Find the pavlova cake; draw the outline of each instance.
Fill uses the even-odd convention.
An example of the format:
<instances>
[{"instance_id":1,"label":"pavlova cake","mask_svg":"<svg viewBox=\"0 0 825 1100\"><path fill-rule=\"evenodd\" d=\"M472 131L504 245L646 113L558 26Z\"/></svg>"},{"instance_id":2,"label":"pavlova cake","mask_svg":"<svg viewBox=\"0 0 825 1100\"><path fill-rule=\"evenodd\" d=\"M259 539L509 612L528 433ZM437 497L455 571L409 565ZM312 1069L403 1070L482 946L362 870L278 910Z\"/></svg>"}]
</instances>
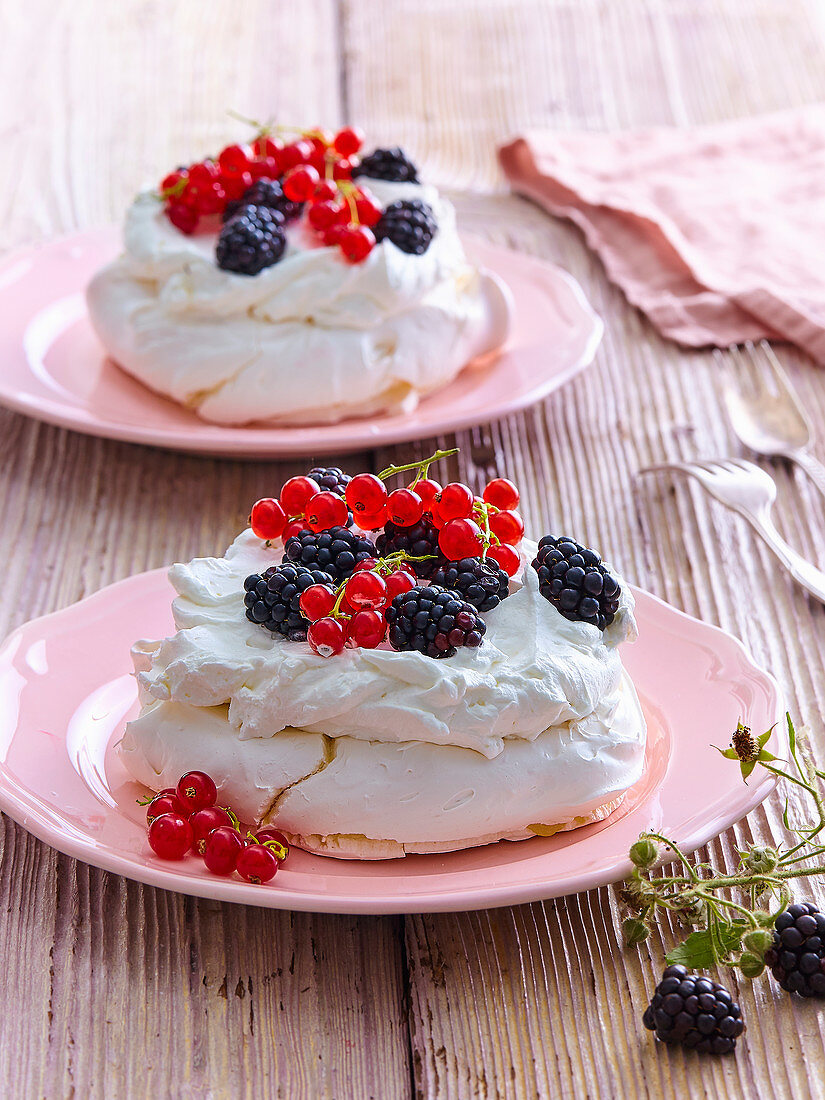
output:
<instances>
[{"instance_id":1,"label":"pavlova cake","mask_svg":"<svg viewBox=\"0 0 825 1100\"><path fill-rule=\"evenodd\" d=\"M247 821L279 829L290 842L313 852L347 858L382 858L453 850L505 839L513 841L573 828L608 816L643 772L645 721L632 683L622 665L618 647L635 636L633 594L595 552L568 538L545 536L538 544L525 540L516 487L504 478L492 480L480 498L460 482L439 486L424 463L353 477L321 467L285 483L279 497L257 501L250 524L224 555L172 566L176 633L167 639L137 642L133 650L142 708L117 747L132 776L157 792L191 768L213 777L221 798ZM409 485L387 492L385 478L408 471Z\"/></svg>"},{"instance_id":2,"label":"pavlova cake","mask_svg":"<svg viewBox=\"0 0 825 1100\"><path fill-rule=\"evenodd\" d=\"M86 292L92 325L112 359L144 384L216 423L319 423L414 407L421 396L450 382L469 362L502 346L509 326L509 295L503 284L468 261L456 230L454 208L435 189L420 182L416 167L399 148L379 149L361 157L362 134L349 127L335 134L313 129L285 142L273 131L261 132L250 145L228 145L218 157L172 171L155 190L137 195L126 216L123 254L95 275Z\"/></svg>"}]
</instances>

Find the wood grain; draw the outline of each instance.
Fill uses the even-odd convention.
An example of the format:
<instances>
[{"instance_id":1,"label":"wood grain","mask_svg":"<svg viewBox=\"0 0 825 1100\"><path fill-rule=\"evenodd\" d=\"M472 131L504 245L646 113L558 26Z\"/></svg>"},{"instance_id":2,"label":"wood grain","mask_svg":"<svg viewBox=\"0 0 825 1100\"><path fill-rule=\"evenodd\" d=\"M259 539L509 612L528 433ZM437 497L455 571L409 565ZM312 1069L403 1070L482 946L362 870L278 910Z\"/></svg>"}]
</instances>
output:
<instances>
[{"instance_id":1,"label":"wood grain","mask_svg":"<svg viewBox=\"0 0 825 1100\"><path fill-rule=\"evenodd\" d=\"M358 121L376 141L400 142L415 151L428 176L454 194L463 228L565 266L580 280L608 327L594 367L549 401L527 412L459 434L460 459L450 467L477 485L498 468L520 482L529 528L567 530L601 548L635 582L738 636L778 677L821 762L825 759L825 610L800 593L739 520L686 484L633 478L652 459L738 452L719 404L721 372L755 385L767 370L758 353L745 363L664 344L610 283L576 230L505 194L494 156L495 144L525 125L596 128L709 121L821 99L825 94L825 16L818 0L421 0L224 4L216 0L123 0L117 5L0 0L5 32L0 43L1 216L9 246L116 219L136 186L183 158L214 149L232 129L224 110L303 123ZM517 908L467 914L368 919L274 913L170 895L73 863L3 818L0 866L0 991L0 1080L8 1097L293 1097L825 1097L821 1065L825 1017L813 1004L793 1003L763 979L738 991L750 1026L737 1057L716 1062L656 1049L638 1019L675 931L667 927L642 952L621 950L612 889ZM224 547L256 497L270 492L303 464L216 461L67 434L0 410L0 633L128 574ZM825 504L801 474L779 464L777 519L790 541L825 565ZM718 865L733 866L741 842L782 838L781 803L774 798L706 851ZM825 423L825 375L797 352L779 351L815 422ZM408 451L405 447L348 458L347 464L377 469Z\"/></svg>"}]
</instances>

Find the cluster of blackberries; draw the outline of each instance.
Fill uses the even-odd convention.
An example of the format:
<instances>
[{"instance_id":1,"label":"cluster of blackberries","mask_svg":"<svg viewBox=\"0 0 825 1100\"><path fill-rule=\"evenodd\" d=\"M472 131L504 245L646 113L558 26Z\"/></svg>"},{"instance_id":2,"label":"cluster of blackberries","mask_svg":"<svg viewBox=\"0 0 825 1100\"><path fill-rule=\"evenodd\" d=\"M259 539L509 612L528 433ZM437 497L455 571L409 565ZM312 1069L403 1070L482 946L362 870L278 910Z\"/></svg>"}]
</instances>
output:
<instances>
[{"instance_id":1,"label":"cluster of blackberries","mask_svg":"<svg viewBox=\"0 0 825 1100\"><path fill-rule=\"evenodd\" d=\"M226 222L240 211L243 207L252 205L265 207L281 212L286 223L299 217L303 208L303 204L295 202L287 198L279 181L267 178L258 179L245 191L240 199L227 202L221 219Z\"/></svg>"},{"instance_id":2,"label":"cluster of blackberries","mask_svg":"<svg viewBox=\"0 0 825 1100\"><path fill-rule=\"evenodd\" d=\"M486 612L493 610L509 595L509 577L493 559L466 558L459 561L440 565L430 576L431 583L459 593L465 601L469 603L479 611Z\"/></svg>"},{"instance_id":3,"label":"cluster of blackberries","mask_svg":"<svg viewBox=\"0 0 825 1100\"><path fill-rule=\"evenodd\" d=\"M285 544L285 558L307 568L324 570L337 582L350 577L359 563L376 555L376 547L370 540L354 533L345 527L338 526L318 533L306 531L290 537Z\"/></svg>"},{"instance_id":4,"label":"cluster of blackberries","mask_svg":"<svg viewBox=\"0 0 825 1100\"><path fill-rule=\"evenodd\" d=\"M425 514L416 524L404 527L396 525L390 521L386 523L381 534L376 537L376 548L380 556L385 557L402 551L411 557L427 559L414 561L411 564L418 577L429 578L440 565L446 564L446 559L439 547L439 531Z\"/></svg>"},{"instance_id":5,"label":"cluster of blackberries","mask_svg":"<svg viewBox=\"0 0 825 1100\"><path fill-rule=\"evenodd\" d=\"M334 585L334 579L330 573L289 562L276 567L270 567L261 574L252 574L244 581L246 617L252 622L260 625L273 633L279 633L291 641L305 641L309 622L300 612L299 602L301 594L313 584Z\"/></svg>"},{"instance_id":6,"label":"cluster of blackberries","mask_svg":"<svg viewBox=\"0 0 825 1100\"><path fill-rule=\"evenodd\" d=\"M219 268L245 275L254 275L277 262L282 256L286 247L286 237L284 229L284 216L280 211L267 206L245 205L223 225L216 246L216 260Z\"/></svg>"},{"instance_id":7,"label":"cluster of blackberries","mask_svg":"<svg viewBox=\"0 0 825 1100\"><path fill-rule=\"evenodd\" d=\"M401 148L397 147L390 148L377 148L371 153L363 157L352 173L353 179L362 176L368 178L385 180L393 182L418 182L417 168L407 157Z\"/></svg>"},{"instance_id":8,"label":"cluster of blackberries","mask_svg":"<svg viewBox=\"0 0 825 1100\"><path fill-rule=\"evenodd\" d=\"M389 630L388 639L393 648L400 651L416 651L432 658L446 658L455 655L457 648L463 646L472 648L480 646L486 630L486 624L476 609L454 592L435 585L416 587L395 597L386 614Z\"/></svg>"},{"instance_id":9,"label":"cluster of blackberries","mask_svg":"<svg viewBox=\"0 0 825 1100\"><path fill-rule=\"evenodd\" d=\"M590 623L603 630L612 623L619 605L620 586L603 564L598 554L569 538L546 535L540 541L537 556L531 564L538 574L540 592L568 620Z\"/></svg>"},{"instance_id":10,"label":"cluster of blackberries","mask_svg":"<svg viewBox=\"0 0 825 1100\"><path fill-rule=\"evenodd\" d=\"M812 902L793 904L776 918L773 944L765 954L765 962L783 989L807 997L825 996L825 917Z\"/></svg>"},{"instance_id":11,"label":"cluster of blackberries","mask_svg":"<svg viewBox=\"0 0 825 1100\"><path fill-rule=\"evenodd\" d=\"M669 1044L676 1044L705 1053L724 1054L734 1051L737 1039L745 1029L739 1005L734 1003L730 993L719 984L704 976L688 973L684 966L674 965L667 968L643 1017L644 1027L655 1032L657 1039Z\"/></svg>"},{"instance_id":12,"label":"cluster of blackberries","mask_svg":"<svg viewBox=\"0 0 825 1100\"><path fill-rule=\"evenodd\" d=\"M437 223L432 209L426 202L416 200L399 200L387 206L374 228L374 233L377 241L389 240L402 251L409 254L420 255L426 252L437 231Z\"/></svg>"}]
</instances>

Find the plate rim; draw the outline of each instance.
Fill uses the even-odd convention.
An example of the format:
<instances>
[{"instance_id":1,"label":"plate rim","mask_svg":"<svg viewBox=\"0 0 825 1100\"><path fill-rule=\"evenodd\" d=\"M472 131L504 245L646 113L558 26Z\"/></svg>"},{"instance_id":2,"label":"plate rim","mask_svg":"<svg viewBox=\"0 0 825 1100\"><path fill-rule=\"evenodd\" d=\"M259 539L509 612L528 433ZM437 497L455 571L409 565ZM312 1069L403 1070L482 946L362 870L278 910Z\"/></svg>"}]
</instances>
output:
<instances>
[{"instance_id":1,"label":"plate rim","mask_svg":"<svg viewBox=\"0 0 825 1100\"><path fill-rule=\"evenodd\" d=\"M394 892L379 903L372 893L362 900L352 894L344 896L300 893L285 887L265 891L243 882L215 877L175 878L174 864L137 863L129 857L97 848L93 837L74 838L72 831L58 834L15 789L4 764L0 760L0 809L41 841L72 858L144 884L182 894L269 908L310 912L373 915L436 912L461 912L523 904L587 891L625 879L634 867L628 858L606 868L597 868L548 883L543 877L531 877L510 885L467 888L458 900L454 892L417 893L408 897ZM743 641L719 627L700 620L644 589L630 585L637 599L647 603L659 614L681 618L732 648L742 665L757 674L769 697L771 710L775 710L781 742L786 740L781 719L785 711L783 692L775 677L756 662ZM161 581L172 592L165 566L118 580L73 603L19 625L0 644L0 669L5 665L29 632L43 636L43 627L87 605L104 602L113 589ZM684 852L691 853L752 812L774 790L779 778L764 772L757 782L747 785L729 813L698 821L691 831L673 836ZM661 791L667 783L668 773L647 798Z\"/></svg>"},{"instance_id":2,"label":"plate rim","mask_svg":"<svg viewBox=\"0 0 825 1100\"><path fill-rule=\"evenodd\" d=\"M139 423L122 425L97 418L85 405L71 406L51 397L9 387L0 371L0 405L33 419L90 436L207 457L254 459L294 458L323 453L344 453L407 442L462 430L487 422L485 416L494 422L539 403L591 365L604 334L604 323L577 280L555 262L491 242L469 232L460 236L470 251L477 247L491 254L517 258L520 263L547 269L556 281L564 285L578 311L588 319L590 331L580 355L565 370L546 378L527 392L504 401L493 410L469 411L433 420L424 426L419 424L382 431L377 417L378 431L371 437L348 438L347 425L354 421L319 426L331 435L312 446L306 438L317 426L267 428L223 426L194 418L192 432L183 434L177 429L145 427ZM17 264L53 248L87 245L120 232L115 225L91 227L11 249L0 257L0 277ZM269 441L258 436L276 433L276 438ZM481 263L495 272L495 266L482 259ZM302 444L298 438L299 433L306 439ZM259 433L254 438L243 433Z\"/></svg>"}]
</instances>

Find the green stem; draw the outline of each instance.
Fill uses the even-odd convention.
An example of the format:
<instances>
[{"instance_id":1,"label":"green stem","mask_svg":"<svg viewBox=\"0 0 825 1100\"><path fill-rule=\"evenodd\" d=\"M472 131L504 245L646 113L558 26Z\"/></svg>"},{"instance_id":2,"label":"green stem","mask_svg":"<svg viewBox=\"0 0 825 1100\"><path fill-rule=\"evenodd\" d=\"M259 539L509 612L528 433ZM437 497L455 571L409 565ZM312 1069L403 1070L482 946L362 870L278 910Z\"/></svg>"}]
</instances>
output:
<instances>
[{"instance_id":1,"label":"green stem","mask_svg":"<svg viewBox=\"0 0 825 1100\"><path fill-rule=\"evenodd\" d=\"M438 450L427 459L400 465L392 465L375 475L383 481L396 474L415 469L419 471L412 484L411 489L421 477L427 478L430 465L443 459L459 453L458 448L443 450Z\"/></svg>"},{"instance_id":2,"label":"green stem","mask_svg":"<svg viewBox=\"0 0 825 1100\"><path fill-rule=\"evenodd\" d=\"M657 840L664 844L675 853L686 867L690 875L693 882L699 882L700 880L693 867L674 841L662 834L651 832L643 834L644 837Z\"/></svg>"}]
</instances>

